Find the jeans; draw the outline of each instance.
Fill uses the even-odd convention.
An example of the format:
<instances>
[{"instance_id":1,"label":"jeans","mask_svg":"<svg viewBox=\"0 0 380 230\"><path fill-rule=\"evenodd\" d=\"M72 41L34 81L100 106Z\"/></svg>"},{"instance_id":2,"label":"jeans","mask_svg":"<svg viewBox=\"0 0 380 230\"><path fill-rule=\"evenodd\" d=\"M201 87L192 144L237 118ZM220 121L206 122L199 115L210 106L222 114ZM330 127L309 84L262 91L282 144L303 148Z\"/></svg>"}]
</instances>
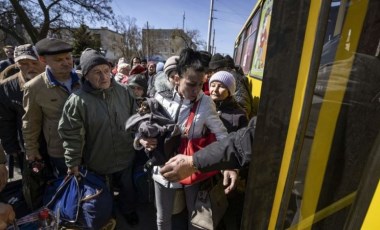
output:
<instances>
[{"instance_id":1,"label":"jeans","mask_svg":"<svg viewBox=\"0 0 380 230\"><path fill-rule=\"evenodd\" d=\"M172 222L171 220L176 189L167 188L160 184L161 183L154 182L155 186L155 194L157 213L157 226L158 230L172 230ZM190 223L190 219L192 211L194 210L195 202L199 188L199 183L184 187L185 196L188 213L188 228L189 230L193 229L197 229Z\"/></svg>"}]
</instances>

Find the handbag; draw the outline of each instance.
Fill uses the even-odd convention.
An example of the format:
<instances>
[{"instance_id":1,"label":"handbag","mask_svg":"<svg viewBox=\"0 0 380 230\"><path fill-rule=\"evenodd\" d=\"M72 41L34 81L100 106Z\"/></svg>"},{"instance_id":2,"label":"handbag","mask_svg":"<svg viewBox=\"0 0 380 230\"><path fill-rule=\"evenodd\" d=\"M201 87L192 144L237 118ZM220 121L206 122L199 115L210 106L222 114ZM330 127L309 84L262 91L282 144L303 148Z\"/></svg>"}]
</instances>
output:
<instances>
[{"instance_id":1,"label":"handbag","mask_svg":"<svg viewBox=\"0 0 380 230\"><path fill-rule=\"evenodd\" d=\"M191 216L191 221L192 225L198 227L196 228L211 230L215 229L221 220L225 213L228 207L228 201L225 193L224 192L224 188L222 184L222 180L219 179L215 185L213 181L212 177L210 180L212 185L210 189L202 189L198 191L197 197L195 203L195 208Z\"/></svg>"},{"instance_id":2,"label":"handbag","mask_svg":"<svg viewBox=\"0 0 380 230\"><path fill-rule=\"evenodd\" d=\"M185 155L192 156L196 152L211 143L216 141L216 137L214 133L213 133L206 127L205 133L202 137L189 139L186 137L181 138L181 143L178 152ZM202 181L215 175L219 172L217 171L213 171L205 173L196 172L180 181L180 183L186 185L190 185ZM194 118L198 103L198 101L195 101L190 111L189 117L186 122L185 136L187 136L188 131L190 128Z\"/></svg>"}]
</instances>

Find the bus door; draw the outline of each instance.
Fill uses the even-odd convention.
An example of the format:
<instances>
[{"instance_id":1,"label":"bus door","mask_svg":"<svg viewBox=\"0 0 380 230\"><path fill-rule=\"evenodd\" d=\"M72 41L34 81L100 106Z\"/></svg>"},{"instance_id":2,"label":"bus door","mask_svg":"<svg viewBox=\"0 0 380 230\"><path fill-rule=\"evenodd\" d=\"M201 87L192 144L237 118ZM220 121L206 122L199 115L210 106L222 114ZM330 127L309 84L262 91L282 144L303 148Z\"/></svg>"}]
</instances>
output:
<instances>
[{"instance_id":1,"label":"bus door","mask_svg":"<svg viewBox=\"0 0 380 230\"><path fill-rule=\"evenodd\" d=\"M379 229L377 218L380 214L375 204L380 200L379 174L380 92L380 1L373 0L309 1L285 1L273 1L273 7L263 81L247 189L242 224L242 229Z\"/></svg>"}]
</instances>

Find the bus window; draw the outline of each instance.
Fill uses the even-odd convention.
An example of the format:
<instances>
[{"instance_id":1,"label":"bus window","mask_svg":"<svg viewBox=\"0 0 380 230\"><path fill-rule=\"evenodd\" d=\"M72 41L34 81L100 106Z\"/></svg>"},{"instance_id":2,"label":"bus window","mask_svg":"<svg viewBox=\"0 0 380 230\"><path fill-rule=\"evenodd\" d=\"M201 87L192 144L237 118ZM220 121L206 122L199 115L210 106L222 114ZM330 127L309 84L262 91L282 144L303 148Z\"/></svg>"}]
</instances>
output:
<instances>
[{"instance_id":1,"label":"bus window","mask_svg":"<svg viewBox=\"0 0 380 230\"><path fill-rule=\"evenodd\" d=\"M254 44L255 44L257 31L258 23L260 12L258 12L254 17L246 33L248 35L244 40L244 44L242 54L242 58L240 66L242 67L244 74L248 74L250 69L250 65L252 60Z\"/></svg>"},{"instance_id":2,"label":"bus window","mask_svg":"<svg viewBox=\"0 0 380 230\"><path fill-rule=\"evenodd\" d=\"M239 43L238 45L236 54L235 59L235 63L239 65L241 65L241 57L244 40L245 35L244 31L242 35L239 39Z\"/></svg>"}]
</instances>

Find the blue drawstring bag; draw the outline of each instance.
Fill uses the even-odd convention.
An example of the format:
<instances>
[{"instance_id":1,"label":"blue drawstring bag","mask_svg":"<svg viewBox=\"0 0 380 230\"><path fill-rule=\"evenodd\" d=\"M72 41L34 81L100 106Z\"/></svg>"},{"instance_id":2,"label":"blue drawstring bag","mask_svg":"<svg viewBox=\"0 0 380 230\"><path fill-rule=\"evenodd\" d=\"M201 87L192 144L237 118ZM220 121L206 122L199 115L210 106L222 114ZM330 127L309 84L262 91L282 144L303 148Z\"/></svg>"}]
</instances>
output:
<instances>
[{"instance_id":1,"label":"blue drawstring bag","mask_svg":"<svg viewBox=\"0 0 380 230\"><path fill-rule=\"evenodd\" d=\"M74 225L81 228L99 229L105 225L110 220L112 213L112 196L107 186L104 178L94 173L81 168L79 177L69 175L54 182L47 193L44 200L48 201L45 206L54 212L58 217L64 226L66 222L70 226ZM52 194L51 190L55 191Z\"/></svg>"}]
</instances>

